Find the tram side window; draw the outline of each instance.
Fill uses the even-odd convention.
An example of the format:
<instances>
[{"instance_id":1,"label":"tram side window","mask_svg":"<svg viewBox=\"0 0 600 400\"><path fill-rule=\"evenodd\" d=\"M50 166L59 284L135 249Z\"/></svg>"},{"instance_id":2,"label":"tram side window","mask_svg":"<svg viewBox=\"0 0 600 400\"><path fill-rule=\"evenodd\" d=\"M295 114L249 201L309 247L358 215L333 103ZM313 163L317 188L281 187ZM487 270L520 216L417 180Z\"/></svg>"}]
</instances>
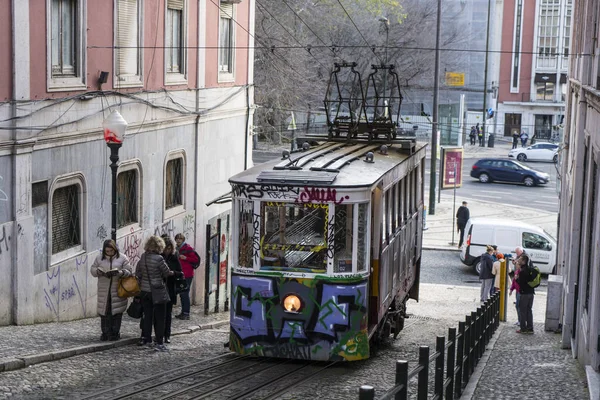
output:
<instances>
[{"instance_id":1,"label":"tram side window","mask_svg":"<svg viewBox=\"0 0 600 400\"><path fill-rule=\"evenodd\" d=\"M386 199L385 203L387 207L386 207L385 211L387 215L387 233L388 240L392 240L392 233L394 232L392 228L392 221L393 219L392 210L394 207L394 202L391 187L385 194L385 199Z\"/></svg>"},{"instance_id":2,"label":"tram side window","mask_svg":"<svg viewBox=\"0 0 600 400\"><path fill-rule=\"evenodd\" d=\"M417 170L413 169L410 174L410 210L411 214L414 214L417 210L416 204L417 196Z\"/></svg>"},{"instance_id":3,"label":"tram side window","mask_svg":"<svg viewBox=\"0 0 600 400\"><path fill-rule=\"evenodd\" d=\"M239 203L239 221L240 225L238 262L240 267L247 268L253 268L253 240L255 229L254 231L253 210L253 201L241 200Z\"/></svg>"},{"instance_id":4,"label":"tram side window","mask_svg":"<svg viewBox=\"0 0 600 400\"><path fill-rule=\"evenodd\" d=\"M392 212L393 223L392 228L392 232L396 232L399 226L399 221L398 214L399 214L397 205L398 201L399 191L399 183L396 183L392 188L392 208L391 206Z\"/></svg>"},{"instance_id":5,"label":"tram side window","mask_svg":"<svg viewBox=\"0 0 600 400\"><path fill-rule=\"evenodd\" d=\"M358 205L358 221L357 244L357 268L358 272L366 270L367 266L367 249L369 245L367 232L368 228L367 214L369 205L364 203Z\"/></svg>"},{"instance_id":6,"label":"tram side window","mask_svg":"<svg viewBox=\"0 0 600 400\"><path fill-rule=\"evenodd\" d=\"M275 203L268 202L261 205L261 223L260 246L261 269L309 269L313 272L326 272L327 266L327 252L328 206L321 204L309 204Z\"/></svg>"},{"instance_id":7,"label":"tram side window","mask_svg":"<svg viewBox=\"0 0 600 400\"><path fill-rule=\"evenodd\" d=\"M382 239L381 244L384 245L387 243L387 216L386 209L387 211L386 202L386 195L385 192L382 196L382 205L381 209L382 219L382 223L381 227L382 233Z\"/></svg>"},{"instance_id":8,"label":"tram side window","mask_svg":"<svg viewBox=\"0 0 600 400\"><path fill-rule=\"evenodd\" d=\"M353 213L354 209L353 204L341 205L335 205L334 245L334 273L348 273L352 272L352 263L353 223L354 217Z\"/></svg>"},{"instance_id":9,"label":"tram side window","mask_svg":"<svg viewBox=\"0 0 600 400\"><path fill-rule=\"evenodd\" d=\"M418 165L416 171L417 182L416 183L416 190L415 188L416 194L416 198L417 208L421 205L423 201L422 196L422 190L421 190L423 178L422 175L422 170L420 165Z\"/></svg>"}]
</instances>

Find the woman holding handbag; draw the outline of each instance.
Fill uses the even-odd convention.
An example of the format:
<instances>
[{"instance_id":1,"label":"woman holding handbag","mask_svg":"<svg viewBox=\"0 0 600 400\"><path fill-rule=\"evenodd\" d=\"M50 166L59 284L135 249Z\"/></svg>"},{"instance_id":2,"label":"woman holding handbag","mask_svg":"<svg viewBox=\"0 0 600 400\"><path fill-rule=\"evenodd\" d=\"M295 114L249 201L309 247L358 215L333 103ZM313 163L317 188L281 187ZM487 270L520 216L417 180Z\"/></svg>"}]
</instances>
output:
<instances>
[{"instance_id":1,"label":"woman holding handbag","mask_svg":"<svg viewBox=\"0 0 600 400\"><path fill-rule=\"evenodd\" d=\"M97 293L97 311L101 319L101 335L100 340L104 341L109 340L113 341L120 339L120 331L122 315L127 307L128 300L118 296L118 286L119 278L132 276L132 269L126 256L118 251L116 244L113 240L104 240L102 251L96 258L91 267L91 275L98 278Z\"/></svg>"},{"instance_id":2,"label":"woman holding handbag","mask_svg":"<svg viewBox=\"0 0 600 400\"><path fill-rule=\"evenodd\" d=\"M163 341L165 331L166 305L170 300L165 283L165 280L170 276L174 275L174 272L170 271L161 254L165 246L165 243L162 238L153 235L147 241L144 246L144 251L137 265L135 274L140 281L143 310L144 316L142 332L143 342L146 345L152 345L152 328L154 325L155 339L156 341L155 350L160 351L166 351Z\"/></svg>"},{"instance_id":3,"label":"woman holding handbag","mask_svg":"<svg viewBox=\"0 0 600 400\"><path fill-rule=\"evenodd\" d=\"M161 236L165 243L165 247L162 253L162 256L170 270L174 272L174 276L168 276L166 284L171 301L166 304L166 311L165 328L164 343L170 343L171 330L172 314L173 305L176 305L177 299L177 283L182 281L185 285L184 274L183 276L181 265L175 251L175 244L171 238L166 235Z\"/></svg>"}]
</instances>

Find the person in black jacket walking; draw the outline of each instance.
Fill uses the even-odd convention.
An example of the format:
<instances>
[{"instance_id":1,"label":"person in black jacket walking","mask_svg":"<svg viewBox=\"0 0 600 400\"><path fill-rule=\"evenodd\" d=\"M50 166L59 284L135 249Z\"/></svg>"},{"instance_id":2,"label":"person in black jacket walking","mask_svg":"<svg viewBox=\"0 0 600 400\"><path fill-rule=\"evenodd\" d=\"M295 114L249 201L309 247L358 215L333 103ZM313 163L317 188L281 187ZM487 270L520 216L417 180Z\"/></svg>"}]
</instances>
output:
<instances>
[{"instance_id":1,"label":"person in black jacket walking","mask_svg":"<svg viewBox=\"0 0 600 400\"><path fill-rule=\"evenodd\" d=\"M470 217L470 212L467 206L467 202L463 201L457 212L456 216L457 220L457 229L459 233L459 242L458 247L460 248L462 246L463 242L464 231L467 223Z\"/></svg>"},{"instance_id":2,"label":"person in black jacket walking","mask_svg":"<svg viewBox=\"0 0 600 400\"><path fill-rule=\"evenodd\" d=\"M533 323L533 318L532 311L535 289L528 284L533 278L532 274L536 273L529 264L529 258L527 254L522 253L516 262L520 264L520 271L517 280L519 286L520 296L519 306L520 310L520 329L515 332L521 333L534 334Z\"/></svg>"},{"instance_id":3,"label":"person in black jacket walking","mask_svg":"<svg viewBox=\"0 0 600 400\"><path fill-rule=\"evenodd\" d=\"M167 277L166 284L168 293L171 300L166 306L165 330L164 339L164 343L170 343L172 320L172 312L173 306L177 304L176 282L177 278L183 279L183 274L179 260L175 251L175 242L167 235L163 235L162 238L165 243L165 247L162 253L162 255L168 267L174 274Z\"/></svg>"},{"instance_id":4,"label":"person in black jacket walking","mask_svg":"<svg viewBox=\"0 0 600 400\"><path fill-rule=\"evenodd\" d=\"M486 253L482 254L480 261L481 266L479 274L479 278L481 281L481 286L480 299L482 303L489 299L492 286L495 278L492 272L493 264L492 253L493 255L494 250L492 246L488 245L486 248Z\"/></svg>"}]
</instances>

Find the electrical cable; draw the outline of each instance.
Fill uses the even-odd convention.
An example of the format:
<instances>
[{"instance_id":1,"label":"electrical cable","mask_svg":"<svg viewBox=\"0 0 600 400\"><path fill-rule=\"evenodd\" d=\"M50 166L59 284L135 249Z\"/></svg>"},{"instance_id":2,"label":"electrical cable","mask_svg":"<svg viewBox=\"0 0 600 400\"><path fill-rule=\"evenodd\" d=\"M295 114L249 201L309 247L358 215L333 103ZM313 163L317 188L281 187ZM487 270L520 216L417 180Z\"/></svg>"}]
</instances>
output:
<instances>
[{"instance_id":1,"label":"electrical cable","mask_svg":"<svg viewBox=\"0 0 600 400\"><path fill-rule=\"evenodd\" d=\"M295 35L290 32L272 13L257 0L255 0L257 5L269 14L273 20L283 28L299 45L303 44L297 39ZM307 50L307 51L316 61L320 66L327 70L330 68L324 66L311 52Z\"/></svg>"},{"instance_id":2,"label":"electrical cable","mask_svg":"<svg viewBox=\"0 0 600 400\"><path fill-rule=\"evenodd\" d=\"M359 34L365 42L372 50L375 55L379 60L381 64L383 64L383 60L375 53L375 47L371 47L369 43L360 30L346 9L341 2L341 0L337 0L343 10L351 22L352 24L356 29Z\"/></svg>"}]
</instances>

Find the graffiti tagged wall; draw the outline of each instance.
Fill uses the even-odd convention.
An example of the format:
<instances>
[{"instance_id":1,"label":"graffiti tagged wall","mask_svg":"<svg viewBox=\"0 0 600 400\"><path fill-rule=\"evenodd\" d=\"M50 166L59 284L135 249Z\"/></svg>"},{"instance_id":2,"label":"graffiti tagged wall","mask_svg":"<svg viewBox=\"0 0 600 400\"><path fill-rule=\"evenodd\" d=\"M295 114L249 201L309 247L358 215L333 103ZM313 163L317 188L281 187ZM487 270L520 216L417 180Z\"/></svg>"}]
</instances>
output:
<instances>
[{"instance_id":1,"label":"graffiti tagged wall","mask_svg":"<svg viewBox=\"0 0 600 400\"><path fill-rule=\"evenodd\" d=\"M232 290L230 346L232 350L242 354L255 354L263 356L313 360L357 360L369 358L369 351L367 324L367 279L343 280L325 280L248 276L232 274ZM291 294L298 296L302 304L298 312L292 313L285 311L282 303L286 296Z\"/></svg>"}]
</instances>

